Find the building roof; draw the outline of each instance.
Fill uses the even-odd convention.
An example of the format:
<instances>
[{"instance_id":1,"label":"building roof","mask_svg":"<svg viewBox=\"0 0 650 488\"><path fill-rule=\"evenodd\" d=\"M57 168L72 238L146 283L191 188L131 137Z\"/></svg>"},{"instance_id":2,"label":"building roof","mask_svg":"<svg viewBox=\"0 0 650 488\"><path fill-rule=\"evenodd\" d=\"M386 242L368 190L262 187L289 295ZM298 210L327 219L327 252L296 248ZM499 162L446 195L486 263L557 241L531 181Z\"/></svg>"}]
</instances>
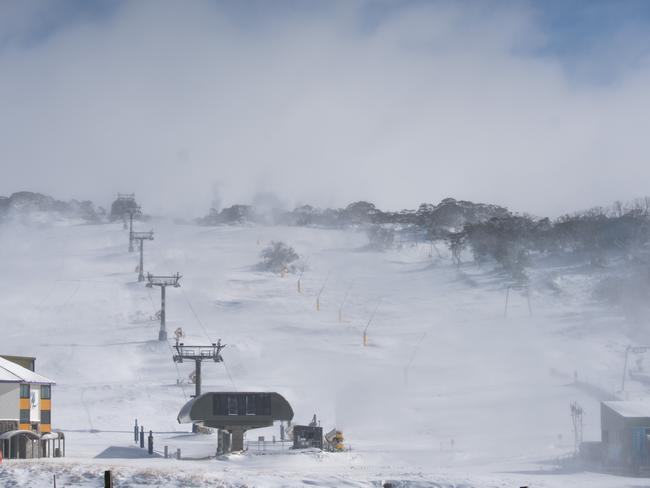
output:
<instances>
[{"instance_id":1,"label":"building roof","mask_svg":"<svg viewBox=\"0 0 650 488\"><path fill-rule=\"evenodd\" d=\"M46 384L54 384L55 382L47 378L21 366L6 359L0 357L0 383L23 383Z\"/></svg>"},{"instance_id":2,"label":"building roof","mask_svg":"<svg viewBox=\"0 0 650 488\"><path fill-rule=\"evenodd\" d=\"M609 401L603 402L603 404L621 416L628 418L650 418L650 401L646 400L647 401Z\"/></svg>"},{"instance_id":3,"label":"building roof","mask_svg":"<svg viewBox=\"0 0 650 488\"><path fill-rule=\"evenodd\" d=\"M36 432L29 430L15 430L6 432L0 434L0 441L10 439L17 435L25 435L34 439L40 439L41 435Z\"/></svg>"},{"instance_id":4,"label":"building roof","mask_svg":"<svg viewBox=\"0 0 650 488\"><path fill-rule=\"evenodd\" d=\"M177 417L178 423L200 423L206 426L215 428L236 427L244 428L244 430L270 426L276 421L284 420L289 421L293 419L294 413L288 401L280 394L273 392L207 392L188 401L182 408ZM237 414L219 412L219 404L229 409L233 398ZM246 408L250 406L247 400L249 396L254 396L255 408L255 413L246 413Z\"/></svg>"},{"instance_id":5,"label":"building roof","mask_svg":"<svg viewBox=\"0 0 650 488\"><path fill-rule=\"evenodd\" d=\"M34 357L8 355L7 355L2 354L4 355L0 355L3 358L22 366L32 371L35 371L35 362L36 358Z\"/></svg>"}]
</instances>

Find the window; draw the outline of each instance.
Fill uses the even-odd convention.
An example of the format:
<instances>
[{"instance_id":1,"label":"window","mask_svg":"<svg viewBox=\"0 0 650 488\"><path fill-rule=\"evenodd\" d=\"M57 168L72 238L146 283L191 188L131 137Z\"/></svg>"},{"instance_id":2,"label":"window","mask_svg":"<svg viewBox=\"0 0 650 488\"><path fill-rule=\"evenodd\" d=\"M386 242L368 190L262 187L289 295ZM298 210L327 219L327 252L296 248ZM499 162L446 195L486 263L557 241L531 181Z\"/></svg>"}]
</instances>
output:
<instances>
[{"instance_id":1,"label":"window","mask_svg":"<svg viewBox=\"0 0 650 488\"><path fill-rule=\"evenodd\" d=\"M20 422L21 424L25 424L30 422L30 410L28 409L21 409L20 412Z\"/></svg>"},{"instance_id":2,"label":"window","mask_svg":"<svg viewBox=\"0 0 650 488\"><path fill-rule=\"evenodd\" d=\"M246 415L254 415L256 414L255 403L256 395L246 395Z\"/></svg>"},{"instance_id":3,"label":"window","mask_svg":"<svg viewBox=\"0 0 650 488\"><path fill-rule=\"evenodd\" d=\"M47 400L51 399L51 386L49 385L42 385L41 388L41 399Z\"/></svg>"},{"instance_id":4,"label":"window","mask_svg":"<svg viewBox=\"0 0 650 488\"><path fill-rule=\"evenodd\" d=\"M214 415L223 416L243 416L248 415L267 416L271 416L271 395L266 393L254 393L250 394L246 394L214 395L212 407Z\"/></svg>"},{"instance_id":5,"label":"window","mask_svg":"<svg viewBox=\"0 0 650 488\"><path fill-rule=\"evenodd\" d=\"M20 387L20 398L25 398L29 399L30 397L30 385L28 384L21 384Z\"/></svg>"},{"instance_id":6,"label":"window","mask_svg":"<svg viewBox=\"0 0 650 488\"><path fill-rule=\"evenodd\" d=\"M224 415L228 415L227 406L227 400L224 396L220 395L213 395L213 414L222 416Z\"/></svg>"},{"instance_id":7,"label":"window","mask_svg":"<svg viewBox=\"0 0 650 488\"><path fill-rule=\"evenodd\" d=\"M51 411L49 410L44 410L42 411L41 412L41 423L44 424L51 424Z\"/></svg>"},{"instance_id":8,"label":"window","mask_svg":"<svg viewBox=\"0 0 650 488\"><path fill-rule=\"evenodd\" d=\"M238 413L238 406L237 397L235 396L228 396L228 401L227 399L228 405L228 415L237 415Z\"/></svg>"},{"instance_id":9,"label":"window","mask_svg":"<svg viewBox=\"0 0 650 488\"><path fill-rule=\"evenodd\" d=\"M259 394L257 400L257 404L256 409L258 415L271 416L271 395L267 394Z\"/></svg>"},{"instance_id":10,"label":"window","mask_svg":"<svg viewBox=\"0 0 650 488\"><path fill-rule=\"evenodd\" d=\"M246 414L246 396L244 395L237 395L238 406L237 413L237 414L241 416L245 416Z\"/></svg>"},{"instance_id":11,"label":"window","mask_svg":"<svg viewBox=\"0 0 650 488\"><path fill-rule=\"evenodd\" d=\"M18 425L16 421L0 421L0 434L3 433L18 429Z\"/></svg>"}]
</instances>

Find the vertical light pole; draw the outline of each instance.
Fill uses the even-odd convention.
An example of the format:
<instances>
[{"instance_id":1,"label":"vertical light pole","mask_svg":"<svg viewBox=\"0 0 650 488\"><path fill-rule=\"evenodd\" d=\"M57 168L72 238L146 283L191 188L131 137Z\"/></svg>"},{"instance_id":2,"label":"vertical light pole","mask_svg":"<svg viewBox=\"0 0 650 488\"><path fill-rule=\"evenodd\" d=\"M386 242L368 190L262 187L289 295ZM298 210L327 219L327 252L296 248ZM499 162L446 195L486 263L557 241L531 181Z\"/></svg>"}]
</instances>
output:
<instances>
[{"instance_id":1,"label":"vertical light pole","mask_svg":"<svg viewBox=\"0 0 650 488\"><path fill-rule=\"evenodd\" d=\"M165 302L166 288L167 286L180 287L179 281L181 277L179 273L169 276L155 276L148 272L147 277L147 282L146 286L149 288L156 286L160 287L161 291L161 315L158 341L167 341L166 320Z\"/></svg>"},{"instance_id":2,"label":"vertical light pole","mask_svg":"<svg viewBox=\"0 0 650 488\"><path fill-rule=\"evenodd\" d=\"M139 256L138 281L141 282L145 280L143 269L143 240L153 240L153 230L148 232L131 232L132 241L139 240L139 250L140 254Z\"/></svg>"}]
</instances>

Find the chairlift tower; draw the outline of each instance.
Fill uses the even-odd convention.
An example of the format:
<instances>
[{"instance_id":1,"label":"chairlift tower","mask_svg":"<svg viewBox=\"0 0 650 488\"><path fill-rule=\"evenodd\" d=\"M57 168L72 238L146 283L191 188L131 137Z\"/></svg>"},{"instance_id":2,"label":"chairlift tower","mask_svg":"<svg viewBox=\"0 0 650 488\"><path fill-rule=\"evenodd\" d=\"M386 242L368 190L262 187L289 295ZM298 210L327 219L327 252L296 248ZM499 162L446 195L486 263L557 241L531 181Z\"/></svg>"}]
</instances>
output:
<instances>
[{"instance_id":1,"label":"chairlift tower","mask_svg":"<svg viewBox=\"0 0 650 488\"><path fill-rule=\"evenodd\" d=\"M176 353L173 356L173 362L181 363L185 360L191 360L195 361L195 372L196 376L195 387L195 398L201 395L201 363L204 361L222 362L221 350L227 346L221 343L220 338L217 343L213 343L209 346L192 346L177 342L175 346Z\"/></svg>"},{"instance_id":2,"label":"chairlift tower","mask_svg":"<svg viewBox=\"0 0 650 488\"><path fill-rule=\"evenodd\" d=\"M180 287L179 281L181 276L178 272L174 275L168 276L156 276L149 273L147 275L147 282L146 286L149 288L156 286L160 287L161 291L161 309L160 322L159 341L167 341L166 321L165 304L166 287L171 286L176 288Z\"/></svg>"},{"instance_id":3,"label":"chairlift tower","mask_svg":"<svg viewBox=\"0 0 650 488\"><path fill-rule=\"evenodd\" d=\"M145 279L143 271L143 240L154 240L153 231L149 231L147 232L131 232L131 242L138 240L139 242L139 250L140 254L139 259L139 267L138 269L139 273L138 277L138 281L141 282Z\"/></svg>"},{"instance_id":4,"label":"chairlift tower","mask_svg":"<svg viewBox=\"0 0 650 488\"><path fill-rule=\"evenodd\" d=\"M134 216L141 215L141 207L137 206L126 211L125 213L129 215L129 252L134 252L134 244L133 246L134 239L133 224L133 220Z\"/></svg>"},{"instance_id":5,"label":"chairlift tower","mask_svg":"<svg viewBox=\"0 0 650 488\"><path fill-rule=\"evenodd\" d=\"M133 243L133 217L141 214L141 209L135 201L135 193L117 193L117 200L114 204L118 202L121 204L122 208L127 207L123 212L122 217L128 214L130 219L129 232L129 252L134 252ZM126 227L126 222L124 222L124 223Z\"/></svg>"},{"instance_id":6,"label":"chairlift tower","mask_svg":"<svg viewBox=\"0 0 650 488\"><path fill-rule=\"evenodd\" d=\"M624 365L621 386L620 390L622 394L624 391L627 373L628 365L628 357L630 353L639 354L645 353L650 351L650 346L646 345L636 346L629 345L626 347L625 354Z\"/></svg>"}]
</instances>

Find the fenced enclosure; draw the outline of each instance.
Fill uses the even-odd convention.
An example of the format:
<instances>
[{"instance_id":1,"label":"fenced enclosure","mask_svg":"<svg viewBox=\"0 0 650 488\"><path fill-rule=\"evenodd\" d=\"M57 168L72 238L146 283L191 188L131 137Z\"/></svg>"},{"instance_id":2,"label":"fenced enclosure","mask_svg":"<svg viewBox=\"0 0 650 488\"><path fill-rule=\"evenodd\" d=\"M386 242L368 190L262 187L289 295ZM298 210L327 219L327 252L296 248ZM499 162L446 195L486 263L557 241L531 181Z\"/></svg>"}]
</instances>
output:
<instances>
[{"instance_id":1,"label":"fenced enclosure","mask_svg":"<svg viewBox=\"0 0 650 488\"><path fill-rule=\"evenodd\" d=\"M267 453L271 454L284 452L288 452L293 445L293 441L283 440L285 441L275 440L268 440L264 438L259 438L255 440L245 440L244 447L247 451L254 453Z\"/></svg>"}]
</instances>

